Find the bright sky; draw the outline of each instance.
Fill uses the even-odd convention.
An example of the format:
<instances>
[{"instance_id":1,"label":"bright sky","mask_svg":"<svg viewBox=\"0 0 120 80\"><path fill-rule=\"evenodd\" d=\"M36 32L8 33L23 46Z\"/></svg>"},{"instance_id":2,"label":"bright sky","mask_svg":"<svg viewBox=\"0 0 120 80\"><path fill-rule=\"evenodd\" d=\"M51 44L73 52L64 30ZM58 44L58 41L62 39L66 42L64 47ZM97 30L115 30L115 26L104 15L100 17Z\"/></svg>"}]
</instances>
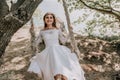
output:
<instances>
[{"instance_id":1,"label":"bright sky","mask_svg":"<svg viewBox=\"0 0 120 80\"><path fill-rule=\"evenodd\" d=\"M42 19L45 13L47 12L51 12L55 14L57 18L58 17L63 21L64 21L66 28L67 26L66 19L63 6L62 3L58 3L58 0L43 0L42 4L41 2L40 4L36 10L37 11L37 15L34 15L33 15L35 26L43 26L43 19ZM80 17L78 16L83 16L84 13L86 13L90 14L85 21L79 24L73 25L74 27L74 32L79 33L79 30L84 31L85 26L86 28L86 23L88 20L92 20L94 17L94 13L96 12L91 12L87 10L86 11L82 9L80 10L76 10L71 13L69 13L70 15L71 24L74 20L75 21ZM7 1L10 6L10 0L7 0ZM11 0L15 2L18 0ZM98 34L98 32L97 30L95 34ZM36 14L36 12L34 13ZM108 33L110 33L109 31Z\"/></svg>"},{"instance_id":2,"label":"bright sky","mask_svg":"<svg viewBox=\"0 0 120 80\"><path fill-rule=\"evenodd\" d=\"M40 9L42 12L41 14L42 14L42 18L43 16L46 12L51 12L54 13L56 15L56 17L58 17L63 20L64 22L67 21L65 19L64 11L62 6L62 4L58 3L57 0L43 0L43 2L38 6L38 9ZM41 20L42 21L42 20ZM43 23L43 22L42 23Z\"/></svg>"},{"instance_id":3,"label":"bright sky","mask_svg":"<svg viewBox=\"0 0 120 80\"><path fill-rule=\"evenodd\" d=\"M43 26L43 22L42 18L45 13L47 12L51 12L55 14L57 18L58 17L63 21L64 21L67 28L67 26L66 19L64 9L62 3L58 3L58 0L43 0L41 4L40 2L40 4L36 10L37 12L38 10L37 16L34 16L34 21L36 26ZM83 14L84 12L85 11L81 11L77 10L71 13L70 14L71 23L79 18L79 16ZM82 24L74 25L72 25L76 27L74 29L75 33L77 29L77 32L79 28L80 29L79 27L83 28L85 25L83 22ZM11 3L10 5L10 0L7 0L7 1L10 7ZM15 2L14 3L18 0L11 0Z\"/></svg>"},{"instance_id":4,"label":"bright sky","mask_svg":"<svg viewBox=\"0 0 120 80\"><path fill-rule=\"evenodd\" d=\"M44 12L43 13L49 12L53 12L56 16L62 17L60 18L64 18L63 21L65 19L64 12L64 10L62 4L57 2L57 0L43 0L43 2L39 5L40 9Z\"/></svg>"},{"instance_id":5,"label":"bright sky","mask_svg":"<svg viewBox=\"0 0 120 80\"><path fill-rule=\"evenodd\" d=\"M43 20L42 19L45 13L47 12L51 12L55 14L57 18L58 17L63 21L64 21L66 28L67 26L67 25L64 9L62 3L58 2L58 0L43 0L41 4L40 2L40 4L36 10L38 12L36 17L36 15L33 15L34 17L33 16L34 20L35 26L43 26ZM84 14L85 13L87 13L83 10L77 10L75 11L71 12L73 13L69 13L70 17L71 23L74 21L76 21L79 17L80 16ZM81 30L86 26L85 21L83 23L74 25L73 24L74 28L74 32L78 32L77 31L79 32L79 30ZM10 6L10 0L7 0L7 1ZM91 19L92 18L92 14L91 16L87 19ZM11 0L15 2L18 0Z\"/></svg>"},{"instance_id":6,"label":"bright sky","mask_svg":"<svg viewBox=\"0 0 120 80\"><path fill-rule=\"evenodd\" d=\"M42 16L47 12L52 12L57 16L55 17L59 17L62 21L64 21L66 26L67 26L65 14L64 9L62 3L58 3L58 0L43 0L43 2L39 5L38 10L39 8L42 12ZM70 14L71 23L79 18L79 16L83 14L84 12L85 14L85 12L81 10L82 11L79 10L77 10L71 13ZM74 30L75 32L79 30L77 29L80 29L80 26L82 29L85 25L86 26L83 22L82 24L74 25L72 26L75 26ZM37 23L40 23L41 26L43 23L41 20L40 22ZM34 22L37 22L37 18L36 21Z\"/></svg>"}]
</instances>

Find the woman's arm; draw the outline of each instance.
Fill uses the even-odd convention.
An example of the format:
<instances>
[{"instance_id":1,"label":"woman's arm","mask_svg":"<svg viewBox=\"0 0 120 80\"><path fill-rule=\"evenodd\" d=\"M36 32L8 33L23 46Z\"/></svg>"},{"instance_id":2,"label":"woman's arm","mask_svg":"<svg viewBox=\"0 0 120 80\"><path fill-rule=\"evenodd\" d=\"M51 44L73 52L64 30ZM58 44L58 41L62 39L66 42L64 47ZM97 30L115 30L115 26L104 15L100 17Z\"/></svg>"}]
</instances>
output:
<instances>
[{"instance_id":1,"label":"woman's arm","mask_svg":"<svg viewBox=\"0 0 120 80\"><path fill-rule=\"evenodd\" d=\"M38 49L40 48L38 48L39 44L43 42L41 32L41 30L35 40L36 53L40 52L39 51Z\"/></svg>"},{"instance_id":2,"label":"woman's arm","mask_svg":"<svg viewBox=\"0 0 120 80\"><path fill-rule=\"evenodd\" d=\"M60 24L59 29L59 35L60 39L59 37L61 43L64 44L70 39L70 36L68 32L66 31L64 22L58 17L57 19L56 17L56 22L58 22ZM73 30L72 26L69 27Z\"/></svg>"},{"instance_id":3,"label":"woman's arm","mask_svg":"<svg viewBox=\"0 0 120 80\"><path fill-rule=\"evenodd\" d=\"M68 33L66 33L64 34L60 28L59 30L59 39L60 41L63 45L67 42L70 37Z\"/></svg>"}]
</instances>

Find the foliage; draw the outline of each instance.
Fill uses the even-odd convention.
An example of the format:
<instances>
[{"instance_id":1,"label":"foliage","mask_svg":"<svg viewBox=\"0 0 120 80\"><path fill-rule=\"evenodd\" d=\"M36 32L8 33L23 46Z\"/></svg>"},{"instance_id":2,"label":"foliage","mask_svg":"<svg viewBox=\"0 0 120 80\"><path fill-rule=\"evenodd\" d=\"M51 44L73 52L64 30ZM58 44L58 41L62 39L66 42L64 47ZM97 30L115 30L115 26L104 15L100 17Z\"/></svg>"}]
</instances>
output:
<instances>
[{"instance_id":1,"label":"foliage","mask_svg":"<svg viewBox=\"0 0 120 80\"><path fill-rule=\"evenodd\" d=\"M117 37L118 35L118 38L120 34L119 30L120 22L119 18L120 20L120 0L67 0L68 9L70 13L75 12L73 11L78 10L83 11L84 8L84 12L86 12L87 13L85 13L79 17L76 21L72 22L75 24L85 23L86 25L86 26L82 32L85 32L83 33L89 35L87 36L92 36L92 35L104 37L106 36L109 37L115 36ZM90 16L93 18L89 19L88 20L88 16L89 18ZM91 13L88 13L85 11L89 11ZM98 32L97 34L94 32ZM93 16L91 16L92 14Z\"/></svg>"}]
</instances>

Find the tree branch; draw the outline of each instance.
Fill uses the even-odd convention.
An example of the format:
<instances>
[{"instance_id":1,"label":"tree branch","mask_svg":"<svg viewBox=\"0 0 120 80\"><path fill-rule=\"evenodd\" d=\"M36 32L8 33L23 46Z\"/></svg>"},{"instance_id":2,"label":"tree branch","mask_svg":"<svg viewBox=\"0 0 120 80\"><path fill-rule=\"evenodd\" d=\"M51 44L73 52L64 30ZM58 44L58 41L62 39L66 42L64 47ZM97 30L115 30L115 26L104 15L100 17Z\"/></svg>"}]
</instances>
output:
<instances>
[{"instance_id":1,"label":"tree branch","mask_svg":"<svg viewBox=\"0 0 120 80\"><path fill-rule=\"evenodd\" d=\"M14 4L11 0L11 10L9 11L13 11L17 9L23 4L25 0L19 0L15 3Z\"/></svg>"},{"instance_id":2,"label":"tree branch","mask_svg":"<svg viewBox=\"0 0 120 80\"><path fill-rule=\"evenodd\" d=\"M111 21L104 23L99 24L99 26L105 24L110 25L115 23L119 23L119 21L115 20L116 21ZM97 26L98 26L98 25L97 24Z\"/></svg>"},{"instance_id":3,"label":"tree branch","mask_svg":"<svg viewBox=\"0 0 120 80\"><path fill-rule=\"evenodd\" d=\"M2 25L7 24L5 25L9 24L7 25L16 24L14 23L18 24L17 23L21 25L16 25L16 29L18 27L22 27L22 25L24 25L31 17L34 11L41 1L42 3L42 0L34 0L36 1L32 0L28 0L30 1L26 0L23 4L23 5L20 6L19 9L15 10L16 11L11 12L5 16L5 17L0 20L0 25L1 23L0 28L0 30L3 34L2 30L3 32L5 28L7 30L10 26L9 27L7 26L5 27L1 25L4 24ZM32 7L33 8L32 11L27 12L27 10L25 10L29 7ZM36 6L31 6L30 3L34 3L31 5L35 5ZM28 16L29 14L29 18Z\"/></svg>"},{"instance_id":4,"label":"tree branch","mask_svg":"<svg viewBox=\"0 0 120 80\"><path fill-rule=\"evenodd\" d=\"M13 11L7 15L5 16L8 16L4 18L7 20L8 20L11 15L12 17L20 22L25 22L23 24L27 22L31 17L33 13L39 4L40 3L44 0L25 0L22 5L18 6L20 7L14 11Z\"/></svg>"},{"instance_id":5,"label":"tree branch","mask_svg":"<svg viewBox=\"0 0 120 80\"><path fill-rule=\"evenodd\" d=\"M116 13L116 14L120 15L120 11L118 11L113 8L111 4L111 0L108 1L108 2L112 12Z\"/></svg>"},{"instance_id":6,"label":"tree branch","mask_svg":"<svg viewBox=\"0 0 120 80\"><path fill-rule=\"evenodd\" d=\"M87 5L83 0L78 0L81 2L87 7L94 10L104 13L110 14L113 15L120 21L120 15L113 12L111 11L113 10L109 10L99 9L98 8Z\"/></svg>"},{"instance_id":7,"label":"tree branch","mask_svg":"<svg viewBox=\"0 0 120 80\"><path fill-rule=\"evenodd\" d=\"M9 13L9 7L6 2L5 0L0 0L0 19L4 17L5 15Z\"/></svg>"},{"instance_id":8,"label":"tree branch","mask_svg":"<svg viewBox=\"0 0 120 80\"><path fill-rule=\"evenodd\" d=\"M39 4L40 3L44 0L25 0L23 4L22 3L20 7L19 5L19 8L11 12L1 19L0 20L0 57L3 55L7 46L10 41L10 40L15 32L20 29L23 25L29 21L32 16L33 13Z\"/></svg>"},{"instance_id":9,"label":"tree branch","mask_svg":"<svg viewBox=\"0 0 120 80\"><path fill-rule=\"evenodd\" d=\"M111 0L108 0L108 1L110 8L112 8L111 4Z\"/></svg>"},{"instance_id":10,"label":"tree branch","mask_svg":"<svg viewBox=\"0 0 120 80\"><path fill-rule=\"evenodd\" d=\"M104 6L98 3L99 2L89 1L89 3L91 3L95 4L94 8L96 5L101 7L101 8L109 10L107 9L111 9L110 10L112 9L107 6Z\"/></svg>"}]
</instances>

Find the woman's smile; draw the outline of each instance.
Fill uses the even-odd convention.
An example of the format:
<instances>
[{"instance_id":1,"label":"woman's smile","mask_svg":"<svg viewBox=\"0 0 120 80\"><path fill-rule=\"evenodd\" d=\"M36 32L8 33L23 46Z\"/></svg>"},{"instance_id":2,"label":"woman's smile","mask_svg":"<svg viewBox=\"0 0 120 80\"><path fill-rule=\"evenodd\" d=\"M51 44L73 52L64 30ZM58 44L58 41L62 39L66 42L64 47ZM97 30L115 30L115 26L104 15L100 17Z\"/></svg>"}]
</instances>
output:
<instances>
[{"instance_id":1,"label":"woman's smile","mask_svg":"<svg viewBox=\"0 0 120 80\"><path fill-rule=\"evenodd\" d=\"M47 15L45 18L46 25L47 24L51 24L55 21L52 20L54 20L52 15Z\"/></svg>"}]
</instances>

